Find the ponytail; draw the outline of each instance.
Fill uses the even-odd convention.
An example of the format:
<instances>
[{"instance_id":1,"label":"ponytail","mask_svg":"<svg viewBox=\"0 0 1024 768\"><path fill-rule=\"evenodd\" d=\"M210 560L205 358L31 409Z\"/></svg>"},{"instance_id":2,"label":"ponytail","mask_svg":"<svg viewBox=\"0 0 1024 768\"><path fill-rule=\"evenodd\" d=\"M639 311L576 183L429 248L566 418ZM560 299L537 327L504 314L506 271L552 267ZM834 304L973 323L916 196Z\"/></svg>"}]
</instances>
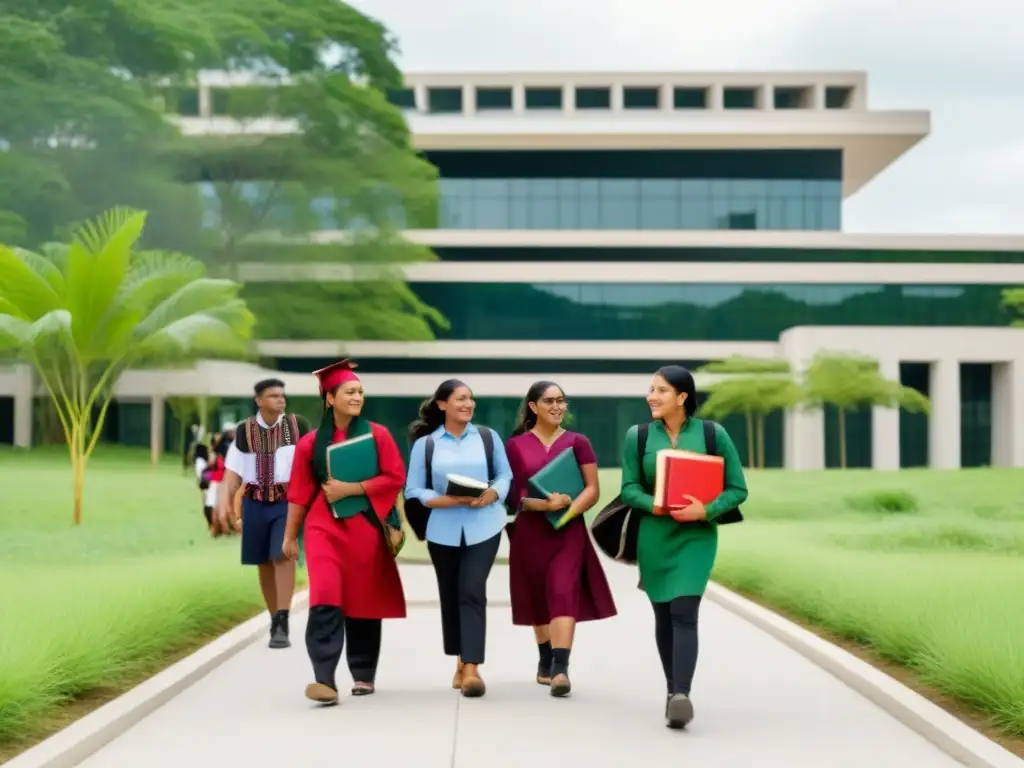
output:
<instances>
[{"instance_id":1,"label":"ponytail","mask_svg":"<svg viewBox=\"0 0 1024 768\"><path fill-rule=\"evenodd\" d=\"M450 379L441 383L435 391L433 395L422 402L419 408L417 419L410 423L408 430L409 442L413 443L418 439L431 433L445 422L445 415L437 403L447 401L455 390L466 385L459 379Z\"/></svg>"}]
</instances>

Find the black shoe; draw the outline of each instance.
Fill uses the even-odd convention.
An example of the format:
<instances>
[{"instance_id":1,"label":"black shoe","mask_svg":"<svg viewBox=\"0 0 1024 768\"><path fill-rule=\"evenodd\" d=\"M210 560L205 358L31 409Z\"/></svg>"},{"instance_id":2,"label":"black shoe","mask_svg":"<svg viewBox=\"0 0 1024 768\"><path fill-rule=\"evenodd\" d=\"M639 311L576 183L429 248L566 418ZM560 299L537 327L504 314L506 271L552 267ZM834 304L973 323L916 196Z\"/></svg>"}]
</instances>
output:
<instances>
[{"instance_id":1,"label":"black shoe","mask_svg":"<svg viewBox=\"0 0 1024 768\"><path fill-rule=\"evenodd\" d=\"M667 727L674 729L682 729L691 722L694 716L694 710L692 702L687 695L679 693L669 696L666 705L665 717Z\"/></svg>"},{"instance_id":2,"label":"black shoe","mask_svg":"<svg viewBox=\"0 0 1024 768\"><path fill-rule=\"evenodd\" d=\"M285 611L277 611L273 616L271 625L269 647L277 649L290 647L290 643L288 627L288 613Z\"/></svg>"},{"instance_id":3,"label":"black shoe","mask_svg":"<svg viewBox=\"0 0 1024 768\"><path fill-rule=\"evenodd\" d=\"M571 684L566 670L557 670L553 669L552 671L550 695L556 697L567 697L571 691Z\"/></svg>"}]
</instances>

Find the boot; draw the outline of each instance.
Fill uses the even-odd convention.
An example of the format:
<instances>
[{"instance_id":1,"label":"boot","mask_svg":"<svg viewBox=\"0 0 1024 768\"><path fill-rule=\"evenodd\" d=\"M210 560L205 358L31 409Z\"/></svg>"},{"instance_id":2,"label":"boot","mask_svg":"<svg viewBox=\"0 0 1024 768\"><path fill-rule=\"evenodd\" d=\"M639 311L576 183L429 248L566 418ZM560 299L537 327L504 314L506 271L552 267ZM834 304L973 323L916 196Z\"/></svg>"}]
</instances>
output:
<instances>
[{"instance_id":1,"label":"boot","mask_svg":"<svg viewBox=\"0 0 1024 768\"><path fill-rule=\"evenodd\" d=\"M289 647L291 645L289 637L289 628L288 626L289 614L288 610L277 610L273 616L271 627L269 647L277 649Z\"/></svg>"}]
</instances>

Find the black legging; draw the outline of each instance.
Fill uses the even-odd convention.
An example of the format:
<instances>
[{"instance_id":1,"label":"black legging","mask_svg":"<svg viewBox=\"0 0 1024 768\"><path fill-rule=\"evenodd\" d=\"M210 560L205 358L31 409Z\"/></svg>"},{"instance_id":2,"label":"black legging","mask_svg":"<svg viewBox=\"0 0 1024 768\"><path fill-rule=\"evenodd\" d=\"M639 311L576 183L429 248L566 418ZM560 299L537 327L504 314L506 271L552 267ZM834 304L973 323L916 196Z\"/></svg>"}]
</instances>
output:
<instances>
[{"instance_id":1,"label":"black legging","mask_svg":"<svg viewBox=\"0 0 1024 768\"><path fill-rule=\"evenodd\" d=\"M698 651L698 616L701 596L683 596L664 603L652 603L655 616L655 637L666 680L668 694L680 693L689 695L697 661Z\"/></svg>"}]
</instances>

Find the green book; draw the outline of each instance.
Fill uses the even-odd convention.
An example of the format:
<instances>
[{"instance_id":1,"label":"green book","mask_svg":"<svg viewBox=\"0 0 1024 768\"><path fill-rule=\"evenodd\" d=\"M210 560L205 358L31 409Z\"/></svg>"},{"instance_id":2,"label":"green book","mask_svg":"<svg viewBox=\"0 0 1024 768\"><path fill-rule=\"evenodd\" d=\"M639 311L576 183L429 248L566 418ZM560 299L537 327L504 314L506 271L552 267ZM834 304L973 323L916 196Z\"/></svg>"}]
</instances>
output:
<instances>
[{"instance_id":1,"label":"green book","mask_svg":"<svg viewBox=\"0 0 1024 768\"><path fill-rule=\"evenodd\" d=\"M565 449L528 480L535 498L546 498L553 493L563 493L575 500L584 489L585 483L574 453L574 449L570 447ZM545 513L553 527L560 528L574 516L571 507L569 509Z\"/></svg>"},{"instance_id":2,"label":"green book","mask_svg":"<svg viewBox=\"0 0 1024 768\"><path fill-rule=\"evenodd\" d=\"M345 482L361 482L379 475L379 466L375 440L371 432L329 446L327 453L328 473L330 478ZM370 500L364 495L344 497L330 504L334 518L343 519L355 516L368 506Z\"/></svg>"}]
</instances>

